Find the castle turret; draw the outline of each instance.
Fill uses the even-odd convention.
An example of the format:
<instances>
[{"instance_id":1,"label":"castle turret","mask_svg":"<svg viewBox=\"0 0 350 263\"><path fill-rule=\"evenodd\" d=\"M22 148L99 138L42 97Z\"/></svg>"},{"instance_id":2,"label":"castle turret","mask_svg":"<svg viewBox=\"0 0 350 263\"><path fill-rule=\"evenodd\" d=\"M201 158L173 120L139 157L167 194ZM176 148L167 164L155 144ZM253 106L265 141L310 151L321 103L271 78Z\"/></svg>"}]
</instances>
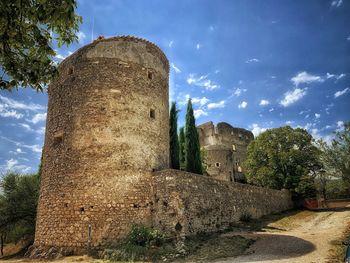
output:
<instances>
[{"instance_id":1,"label":"castle turret","mask_svg":"<svg viewBox=\"0 0 350 263\"><path fill-rule=\"evenodd\" d=\"M49 99L43 160L42 179L34 247L46 249L52 247L64 249L77 253L85 252L88 247L96 248L107 245L124 237L133 223L149 224L151 220L151 171L168 168L169 163L168 104L168 81L169 67L167 58L157 46L145 40L128 36L101 39L83 47L62 62L59 67L59 76L48 88Z\"/></svg>"}]
</instances>

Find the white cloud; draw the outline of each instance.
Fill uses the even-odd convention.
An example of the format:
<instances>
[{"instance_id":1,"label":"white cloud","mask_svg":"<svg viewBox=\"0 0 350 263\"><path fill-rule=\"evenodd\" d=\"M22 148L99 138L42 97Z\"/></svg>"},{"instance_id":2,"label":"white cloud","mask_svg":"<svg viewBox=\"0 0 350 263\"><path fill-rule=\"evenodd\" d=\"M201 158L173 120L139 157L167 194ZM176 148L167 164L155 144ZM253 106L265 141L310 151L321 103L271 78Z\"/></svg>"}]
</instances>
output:
<instances>
[{"instance_id":1,"label":"white cloud","mask_svg":"<svg viewBox=\"0 0 350 263\"><path fill-rule=\"evenodd\" d=\"M20 110L25 110L36 111L45 109L42 105L30 103L29 104L25 104L24 102L19 101L3 96L0 95L0 101L2 102L0 105L1 105L5 108L15 109Z\"/></svg>"},{"instance_id":2,"label":"white cloud","mask_svg":"<svg viewBox=\"0 0 350 263\"><path fill-rule=\"evenodd\" d=\"M170 48L173 46L174 41L172 40L171 40L168 45Z\"/></svg>"},{"instance_id":3,"label":"white cloud","mask_svg":"<svg viewBox=\"0 0 350 263\"><path fill-rule=\"evenodd\" d=\"M339 80L345 77L347 75L344 73L342 73L338 75L334 74L331 74L327 72L326 75L326 79L336 78L334 79Z\"/></svg>"},{"instance_id":4,"label":"white cloud","mask_svg":"<svg viewBox=\"0 0 350 263\"><path fill-rule=\"evenodd\" d=\"M6 117L4 118L10 117L14 118L19 119L23 118L24 115L14 110L8 109L4 106L5 105L0 104L0 116L2 117Z\"/></svg>"},{"instance_id":5,"label":"white cloud","mask_svg":"<svg viewBox=\"0 0 350 263\"><path fill-rule=\"evenodd\" d=\"M36 144L34 145L28 145L21 142L18 142L1 135L0 134L0 139L2 139L11 143L12 143L18 147L29 149L36 153L41 153L42 151L42 146Z\"/></svg>"},{"instance_id":6,"label":"white cloud","mask_svg":"<svg viewBox=\"0 0 350 263\"><path fill-rule=\"evenodd\" d=\"M287 91L284 95L284 98L279 103L285 107L289 106L294 103L296 102L306 95L307 93L306 89L303 89L297 88L291 91Z\"/></svg>"},{"instance_id":7,"label":"white cloud","mask_svg":"<svg viewBox=\"0 0 350 263\"><path fill-rule=\"evenodd\" d=\"M246 101L242 101L238 106L239 109L243 108L243 109L247 107L248 103Z\"/></svg>"},{"instance_id":8,"label":"white cloud","mask_svg":"<svg viewBox=\"0 0 350 263\"><path fill-rule=\"evenodd\" d=\"M177 67L176 67L174 63L171 63L171 68L173 68L174 69L176 73L181 73L181 70Z\"/></svg>"},{"instance_id":9,"label":"white cloud","mask_svg":"<svg viewBox=\"0 0 350 263\"><path fill-rule=\"evenodd\" d=\"M186 105L191 96L189 95L191 94L187 94L179 93L176 99L177 103L178 101L179 106L183 106Z\"/></svg>"},{"instance_id":10,"label":"white cloud","mask_svg":"<svg viewBox=\"0 0 350 263\"><path fill-rule=\"evenodd\" d=\"M196 48L198 51L201 47L202 49L202 45L198 43L197 43Z\"/></svg>"},{"instance_id":11,"label":"white cloud","mask_svg":"<svg viewBox=\"0 0 350 263\"><path fill-rule=\"evenodd\" d=\"M194 97L196 98L192 98L192 103L195 104L199 104L200 106L204 106L206 104L210 101L209 99L205 97L200 98L198 97Z\"/></svg>"},{"instance_id":12,"label":"white cloud","mask_svg":"<svg viewBox=\"0 0 350 263\"><path fill-rule=\"evenodd\" d=\"M269 111L269 112L273 112L274 110L274 108L270 108Z\"/></svg>"},{"instance_id":13,"label":"white cloud","mask_svg":"<svg viewBox=\"0 0 350 263\"><path fill-rule=\"evenodd\" d=\"M255 63L260 62L260 60L256 58L252 58L247 60L246 59L245 63Z\"/></svg>"},{"instance_id":14,"label":"white cloud","mask_svg":"<svg viewBox=\"0 0 350 263\"><path fill-rule=\"evenodd\" d=\"M291 80L297 87L299 84L306 83L319 82L323 82L324 80L319 76L313 75L308 73L304 71L304 72L299 73L295 76L291 78Z\"/></svg>"},{"instance_id":15,"label":"white cloud","mask_svg":"<svg viewBox=\"0 0 350 263\"><path fill-rule=\"evenodd\" d=\"M267 128L265 128L259 127L259 125L255 123L253 123L253 124L249 126L249 127L256 138L260 133L261 133L267 130Z\"/></svg>"},{"instance_id":16,"label":"white cloud","mask_svg":"<svg viewBox=\"0 0 350 263\"><path fill-rule=\"evenodd\" d=\"M196 109L198 110L194 110L194 116L195 118L199 118L201 116L207 116L208 114L208 113L201 109Z\"/></svg>"},{"instance_id":17,"label":"white cloud","mask_svg":"<svg viewBox=\"0 0 350 263\"><path fill-rule=\"evenodd\" d=\"M68 56L61 55L63 54L56 53L55 58L57 58L59 60L63 60Z\"/></svg>"},{"instance_id":18,"label":"white cloud","mask_svg":"<svg viewBox=\"0 0 350 263\"><path fill-rule=\"evenodd\" d=\"M237 96L238 98L241 94L242 96L242 93L247 91L247 89L236 88L234 92L233 91L233 95Z\"/></svg>"},{"instance_id":19,"label":"white cloud","mask_svg":"<svg viewBox=\"0 0 350 263\"><path fill-rule=\"evenodd\" d=\"M321 114L317 113L315 113L315 118L318 119L321 117Z\"/></svg>"},{"instance_id":20,"label":"white cloud","mask_svg":"<svg viewBox=\"0 0 350 263\"><path fill-rule=\"evenodd\" d=\"M340 131L344 129L344 122L342 121L337 121L336 126L337 124L337 128L336 131Z\"/></svg>"},{"instance_id":21,"label":"white cloud","mask_svg":"<svg viewBox=\"0 0 350 263\"><path fill-rule=\"evenodd\" d=\"M80 30L77 34L78 40L79 42L83 42L83 41L86 37L85 33L81 31Z\"/></svg>"},{"instance_id":22,"label":"white cloud","mask_svg":"<svg viewBox=\"0 0 350 263\"><path fill-rule=\"evenodd\" d=\"M225 106L225 101L223 100L217 103L210 103L207 105L208 109L220 108L224 108Z\"/></svg>"},{"instance_id":23,"label":"white cloud","mask_svg":"<svg viewBox=\"0 0 350 263\"><path fill-rule=\"evenodd\" d=\"M19 164L18 160L12 158L8 160L6 160L5 165L0 165L1 170L4 172L11 171L15 171L23 173L28 173L31 169L31 167L26 165L23 165Z\"/></svg>"},{"instance_id":24,"label":"white cloud","mask_svg":"<svg viewBox=\"0 0 350 263\"><path fill-rule=\"evenodd\" d=\"M259 104L261 106L265 106L270 104L270 102L268 100L262 99Z\"/></svg>"},{"instance_id":25,"label":"white cloud","mask_svg":"<svg viewBox=\"0 0 350 263\"><path fill-rule=\"evenodd\" d=\"M349 88L346 88L343 90L335 92L334 97L334 98L338 98L338 97L343 95L347 93L349 90Z\"/></svg>"},{"instance_id":26,"label":"white cloud","mask_svg":"<svg viewBox=\"0 0 350 263\"><path fill-rule=\"evenodd\" d=\"M295 123L294 121L286 121L286 123L285 121L286 125L291 125Z\"/></svg>"},{"instance_id":27,"label":"white cloud","mask_svg":"<svg viewBox=\"0 0 350 263\"><path fill-rule=\"evenodd\" d=\"M340 7L342 5L343 1L344 0L334 0L331 2L331 6L334 7Z\"/></svg>"},{"instance_id":28,"label":"white cloud","mask_svg":"<svg viewBox=\"0 0 350 263\"><path fill-rule=\"evenodd\" d=\"M37 134L41 135L45 134L45 127L43 127L45 126L41 127L38 129L36 131Z\"/></svg>"},{"instance_id":29,"label":"white cloud","mask_svg":"<svg viewBox=\"0 0 350 263\"><path fill-rule=\"evenodd\" d=\"M350 36L349 37L348 35L347 40L350 41Z\"/></svg>"},{"instance_id":30,"label":"white cloud","mask_svg":"<svg viewBox=\"0 0 350 263\"><path fill-rule=\"evenodd\" d=\"M41 121L45 121L47 116L47 113L38 113L36 114L35 114L31 120L28 121L33 122L31 123L35 124Z\"/></svg>"},{"instance_id":31,"label":"white cloud","mask_svg":"<svg viewBox=\"0 0 350 263\"><path fill-rule=\"evenodd\" d=\"M209 28L210 31L214 31L215 27L214 29L214 26L211 25Z\"/></svg>"},{"instance_id":32,"label":"white cloud","mask_svg":"<svg viewBox=\"0 0 350 263\"><path fill-rule=\"evenodd\" d=\"M19 125L24 128L25 128L26 131L33 131L33 130L30 126L30 125L24 123L20 123Z\"/></svg>"},{"instance_id":33,"label":"white cloud","mask_svg":"<svg viewBox=\"0 0 350 263\"><path fill-rule=\"evenodd\" d=\"M204 75L197 78L194 74L189 74L188 79L187 77L187 82L189 85L193 85L204 88L207 90L213 90L219 88L220 86L209 79L207 75Z\"/></svg>"}]
</instances>

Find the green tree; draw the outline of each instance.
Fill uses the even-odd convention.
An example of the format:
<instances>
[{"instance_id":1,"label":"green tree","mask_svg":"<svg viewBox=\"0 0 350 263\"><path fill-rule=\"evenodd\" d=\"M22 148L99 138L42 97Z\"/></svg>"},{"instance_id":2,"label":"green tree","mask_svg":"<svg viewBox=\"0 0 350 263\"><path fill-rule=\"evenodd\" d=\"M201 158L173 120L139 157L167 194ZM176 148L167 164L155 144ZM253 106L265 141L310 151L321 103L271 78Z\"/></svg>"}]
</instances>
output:
<instances>
[{"instance_id":1,"label":"green tree","mask_svg":"<svg viewBox=\"0 0 350 263\"><path fill-rule=\"evenodd\" d=\"M335 133L335 137L329 145L322 140L318 141L318 145L322 153L321 155L321 159L324 166L327 174L332 178L336 177L341 179L344 183L348 190L348 194L350 197L350 122L344 123L344 129L340 130Z\"/></svg>"},{"instance_id":2,"label":"green tree","mask_svg":"<svg viewBox=\"0 0 350 263\"><path fill-rule=\"evenodd\" d=\"M15 173L9 173L4 176L0 182L0 242L1 240L0 248L2 248L6 240L6 239L15 242L22 238L33 239L35 230L36 213L39 194L40 177L36 174L28 175L22 175Z\"/></svg>"},{"instance_id":3,"label":"green tree","mask_svg":"<svg viewBox=\"0 0 350 263\"><path fill-rule=\"evenodd\" d=\"M185 161L186 171L199 174L202 174L202 165L200 153L200 149L199 138L195 122L195 118L193 112L192 103L190 98L188 102L186 117L185 141Z\"/></svg>"},{"instance_id":4,"label":"green tree","mask_svg":"<svg viewBox=\"0 0 350 263\"><path fill-rule=\"evenodd\" d=\"M23 0L19 1L15 0L1 0L0 5L1 14L0 19L0 63L2 74L0 78L0 89L10 90L15 87L25 87L29 86L37 90L42 90L57 73L57 69L55 64L52 59L55 53L51 45L52 39L56 40L59 46L64 44L68 45L74 42L77 38L76 34L82 21L81 17L75 14L76 4L76 0L67 0L63 1L51 0Z\"/></svg>"},{"instance_id":5,"label":"green tree","mask_svg":"<svg viewBox=\"0 0 350 263\"><path fill-rule=\"evenodd\" d=\"M179 143L177 131L178 111L176 108L176 104L174 101L171 106L170 115L170 128L169 132L170 138L170 160L171 168L175 169L179 169L180 168L179 157Z\"/></svg>"},{"instance_id":6,"label":"green tree","mask_svg":"<svg viewBox=\"0 0 350 263\"><path fill-rule=\"evenodd\" d=\"M186 165L185 167L185 138L184 127L181 127L179 131L179 155L180 167L181 169L185 169Z\"/></svg>"},{"instance_id":7,"label":"green tree","mask_svg":"<svg viewBox=\"0 0 350 263\"><path fill-rule=\"evenodd\" d=\"M300 196L309 197L311 196L304 191L311 188L311 184L317 171L321 168L319 158L320 152L313 144L313 138L306 130L298 128L294 129L288 126L279 128L269 129L261 134L248 146L247 157L244 165L248 182L255 185L277 189L288 189ZM311 194L315 194L314 189Z\"/></svg>"}]
</instances>

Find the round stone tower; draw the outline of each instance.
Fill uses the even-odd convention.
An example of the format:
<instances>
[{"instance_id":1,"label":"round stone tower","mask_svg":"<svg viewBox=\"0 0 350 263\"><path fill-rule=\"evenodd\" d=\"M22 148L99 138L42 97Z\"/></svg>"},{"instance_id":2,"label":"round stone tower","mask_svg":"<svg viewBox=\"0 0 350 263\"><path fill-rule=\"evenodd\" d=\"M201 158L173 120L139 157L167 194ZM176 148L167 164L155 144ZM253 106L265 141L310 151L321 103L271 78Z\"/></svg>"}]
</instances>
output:
<instances>
[{"instance_id":1,"label":"round stone tower","mask_svg":"<svg viewBox=\"0 0 350 263\"><path fill-rule=\"evenodd\" d=\"M85 252L87 248L99 248L119 240L125 236L133 223L151 224L152 193L151 172L169 167L168 86L169 63L165 55L157 46L143 39L128 36L101 39L83 47L62 62L59 67L59 76L48 88L49 99L44 150L41 187L34 247L45 249L52 247L77 253Z\"/></svg>"}]
</instances>

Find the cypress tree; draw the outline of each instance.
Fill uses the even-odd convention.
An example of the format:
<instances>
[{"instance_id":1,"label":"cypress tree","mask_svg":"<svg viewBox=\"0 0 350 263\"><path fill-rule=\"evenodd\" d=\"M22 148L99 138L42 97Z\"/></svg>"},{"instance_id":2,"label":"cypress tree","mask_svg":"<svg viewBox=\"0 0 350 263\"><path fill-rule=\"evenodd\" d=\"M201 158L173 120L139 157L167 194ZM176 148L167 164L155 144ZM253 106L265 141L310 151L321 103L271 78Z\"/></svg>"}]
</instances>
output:
<instances>
[{"instance_id":1,"label":"cypress tree","mask_svg":"<svg viewBox=\"0 0 350 263\"><path fill-rule=\"evenodd\" d=\"M202 174L202 169L200 153L200 149L199 138L195 123L195 118L193 112L192 103L190 98L188 102L186 117L185 141L185 161L186 171L195 173L200 174Z\"/></svg>"},{"instance_id":2,"label":"cypress tree","mask_svg":"<svg viewBox=\"0 0 350 263\"><path fill-rule=\"evenodd\" d=\"M169 123L170 125L169 136L170 134L170 167L174 169L178 169L180 168L179 159L179 144L177 130L178 111L176 108L176 104L174 101L171 106Z\"/></svg>"},{"instance_id":3,"label":"cypress tree","mask_svg":"<svg viewBox=\"0 0 350 263\"><path fill-rule=\"evenodd\" d=\"M182 127L180 128L179 139L179 151L180 151L179 155L180 163L180 167L181 169L185 169L185 138L184 127Z\"/></svg>"}]
</instances>

